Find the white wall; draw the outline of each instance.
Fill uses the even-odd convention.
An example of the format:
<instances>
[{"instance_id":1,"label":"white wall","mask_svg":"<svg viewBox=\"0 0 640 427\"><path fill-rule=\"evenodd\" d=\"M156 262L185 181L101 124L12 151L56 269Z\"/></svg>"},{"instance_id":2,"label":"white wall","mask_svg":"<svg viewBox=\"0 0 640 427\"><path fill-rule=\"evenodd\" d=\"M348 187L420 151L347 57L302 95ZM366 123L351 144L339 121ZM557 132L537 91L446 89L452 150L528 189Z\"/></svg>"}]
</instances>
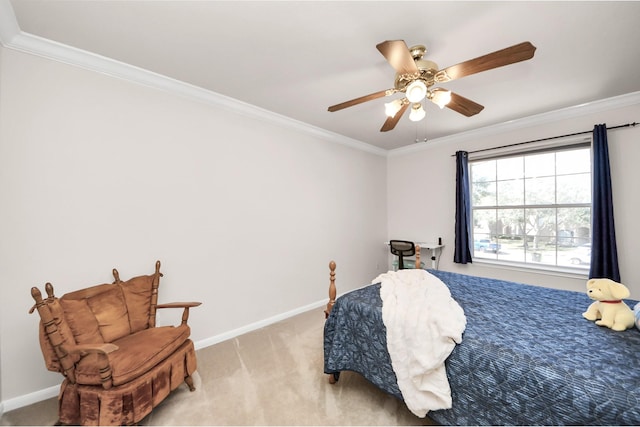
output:
<instances>
[{"instance_id":1,"label":"white wall","mask_svg":"<svg viewBox=\"0 0 640 427\"><path fill-rule=\"evenodd\" d=\"M386 267L386 252L380 243L386 239L386 156L326 140L311 133L275 124L90 71L0 47L0 124L0 253L1 397L5 403L61 383L61 375L46 371L38 345L38 314L26 314L32 304L29 289L52 281L57 295L86 286L112 281L111 269L117 267L123 279L152 272L157 258L163 262L160 301L201 300L204 305L190 312L193 341L204 342L251 324L313 306L323 316L319 303L326 303L330 260L336 259L341 292L364 284Z\"/></svg>"},{"instance_id":2,"label":"white wall","mask_svg":"<svg viewBox=\"0 0 640 427\"><path fill-rule=\"evenodd\" d=\"M522 126L505 126L505 130L481 131L468 135L398 150L390 153L388 163L388 203L389 237L413 239L419 241L433 241L442 236L445 246L439 264L440 269L474 275L492 277L544 286L583 291L585 287L586 277L569 277L541 271L507 270L476 261L472 264L462 265L453 263L455 212L455 157L451 157L458 150L469 151L583 131L591 131L595 124L605 123L610 126L640 121L640 106L637 100L639 96L634 96L635 105L620 107L613 101L608 101L598 108L584 107L584 114L579 110L546 114L535 120L522 120ZM640 250L640 222L637 214L640 210L640 201L637 187L640 175L638 164L640 157L640 126L608 131L609 150L612 173L613 197L621 281L631 289L631 298L640 299L640 271L635 267L636 257ZM545 122L535 125L530 123Z\"/></svg>"}]
</instances>

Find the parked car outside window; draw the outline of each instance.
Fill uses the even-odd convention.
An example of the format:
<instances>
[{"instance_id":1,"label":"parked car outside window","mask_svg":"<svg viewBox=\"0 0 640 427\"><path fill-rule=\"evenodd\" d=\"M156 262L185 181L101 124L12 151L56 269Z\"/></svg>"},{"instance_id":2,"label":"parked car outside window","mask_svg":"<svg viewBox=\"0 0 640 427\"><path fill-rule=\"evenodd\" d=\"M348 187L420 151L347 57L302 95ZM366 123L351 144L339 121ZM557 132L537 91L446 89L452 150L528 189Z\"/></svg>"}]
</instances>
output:
<instances>
[{"instance_id":1,"label":"parked car outside window","mask_svg":"<svg viewBox=\"0 0 640 427\"><path fill-rule=\"evenodd\" d=\"M583 244L567 252L568 257L571 264L575 265L586 264L590 264L591 260L591 244Z\"/></svg>"},{"instance_id":2,"label":"parked car outside window","mask_svg":"<svg viewBox=\"0 0 640 427\"><path fill-rule=\"evenodd\" d=\"M493 242L489 239L480 239L478 240L474 240L474 250L479 251L497 253L501 248L501 244Z\"/></svg>"}]
</instances>

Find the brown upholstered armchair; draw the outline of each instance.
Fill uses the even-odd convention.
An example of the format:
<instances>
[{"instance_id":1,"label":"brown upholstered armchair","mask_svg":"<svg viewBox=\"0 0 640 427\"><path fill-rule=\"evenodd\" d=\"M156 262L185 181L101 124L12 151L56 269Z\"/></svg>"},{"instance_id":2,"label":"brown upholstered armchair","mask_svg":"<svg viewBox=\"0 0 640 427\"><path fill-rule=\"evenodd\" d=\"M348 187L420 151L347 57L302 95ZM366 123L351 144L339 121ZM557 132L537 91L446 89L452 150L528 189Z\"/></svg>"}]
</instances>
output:
<instances>
[{"instance_id":1,"label":"brown upholstered armchair","mask_svg":"<svg viewBox=\"0 0 640 427\"><path fill-rule=\"evenodd\" d=\"M137 423L184 381L191 391L195 390L191 376L196 369L196 355L188 324L189 308L201 305L197 302L157 304L161 262L156 261L155 274L135 277L127 281L121 281L117 270L113 268L114 284L103 284L68 293L59 298L54 296L53 286L48 282L45 286L47 296L44 300L41 293L35 286L30 291L36 302L30 312L37 310L40 316L40 344L47 369L61 373L65 377L59 395L59 422L64 424L97 425L124 425ZM156 309L183 307L182 323L178 326L156 326Z\"/></svg>"}]
</instances>

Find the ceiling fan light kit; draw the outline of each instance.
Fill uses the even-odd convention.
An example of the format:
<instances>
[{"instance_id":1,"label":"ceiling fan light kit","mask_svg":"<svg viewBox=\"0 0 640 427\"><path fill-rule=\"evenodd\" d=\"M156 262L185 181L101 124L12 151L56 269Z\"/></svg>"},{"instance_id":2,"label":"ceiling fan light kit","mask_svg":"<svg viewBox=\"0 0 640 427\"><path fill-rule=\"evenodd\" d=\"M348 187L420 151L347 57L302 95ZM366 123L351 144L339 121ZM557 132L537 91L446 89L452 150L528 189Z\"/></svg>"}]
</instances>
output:
<instances>
[{"instance_id":1,"label":"ceiling fan light kit","mask_svg":"<svg viewBox=\"0 0 640 427\"><path fill-rule=\"evenodd\" d=\"M408 118L412 121L416 122L421 120L425 117L426 113L421 103L415 103L412 105L412 109Z\"/></svg>"},{"instance_id":2,"label":"ceiling fan light kit","mask_svg":"<svg viewBox=\"0 0 640 427\"><path fill-rule=\"evenodd\" d=\"M419 102L423 100L427 94L427 87L425 83L421 80L415 80L406 86L405 93L407 98L410 102L415 103Z\"/></svg>"},{"instance_id":3,"label":"ceiling fan light kit","mask_svg":"<svg viewBox=\"0 0 640 427\"><path fill-rule=\"evenodd\" d=\"M441 109L448 105L451 100L451 91L440 88L436 88L429 93L430 97L429 99L434 103Z\"/></svg>"},{"instance_id":4,"label":"ceiling fan light kit","mask_svg":"<svg viewBox=\"0 0 640 427\"><path fill-rule=\"evenodd\" d=\"M393 101L386 103L385 104L385 112L386 116L391 117L395 116L402 107L403 105L404 98L400 98Z\"/></svg>"},{"instance_id":5,"label":"ceiling fan light kit","mask_svg":"<svg viewBox=\"0 0 640 427\"><path fill-rule=\"evenodd\" d=\"M432 86L481 72L531 59L534 55L536 48L528 41L463 62L440 70L435 62L423 58L427 48L422 45L416 45L409 48L403 40L393 40L379 43L376 47L396 71L394 87L331 106L327 110L333 112L372 100L402 92L404 97L384 104L387 118L380 131L385 132L394 129L400 118L411 104L410 121L420 121L427 115L420 101L427 98L442 109L446 107L463 115L470 117L482 111L483 106L462 96L440 87L432 88Z\"/></svg>"}]
</instances>

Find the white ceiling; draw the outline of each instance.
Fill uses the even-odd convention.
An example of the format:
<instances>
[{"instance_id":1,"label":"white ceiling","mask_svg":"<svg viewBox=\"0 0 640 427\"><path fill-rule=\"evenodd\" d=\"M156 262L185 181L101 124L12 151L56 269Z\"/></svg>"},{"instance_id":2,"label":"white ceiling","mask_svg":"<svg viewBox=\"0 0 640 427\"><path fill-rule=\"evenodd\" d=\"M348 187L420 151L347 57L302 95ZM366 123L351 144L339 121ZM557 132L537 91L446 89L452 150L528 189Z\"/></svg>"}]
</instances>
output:
<instances>
[{"instance_id":1,"label":"white ceiling","mask_svg":"<svg viewBox=\"0 0 640 427\"><path fill-rule=\"evenodd\" d=\"M309 1L155 1L10 0L21 31L98 54L204 88L265 109L385 149L391 149L551 111L634 92L640 91L640 2L587 1L553 2ZM440 85L485 106L484 111L470 118L428 103L426 119L415 124L405 115L392 132L378 132L385 119L383 104L389 99L378 99L334 113L327 112L327 106L393 87L395 72L375 47L380 41L404 39L408 45L423 44L427 46L425 58L436 62L441 69L527 40L538 48L531 60L480 73Z\"/></svg>"}]
</instances>

